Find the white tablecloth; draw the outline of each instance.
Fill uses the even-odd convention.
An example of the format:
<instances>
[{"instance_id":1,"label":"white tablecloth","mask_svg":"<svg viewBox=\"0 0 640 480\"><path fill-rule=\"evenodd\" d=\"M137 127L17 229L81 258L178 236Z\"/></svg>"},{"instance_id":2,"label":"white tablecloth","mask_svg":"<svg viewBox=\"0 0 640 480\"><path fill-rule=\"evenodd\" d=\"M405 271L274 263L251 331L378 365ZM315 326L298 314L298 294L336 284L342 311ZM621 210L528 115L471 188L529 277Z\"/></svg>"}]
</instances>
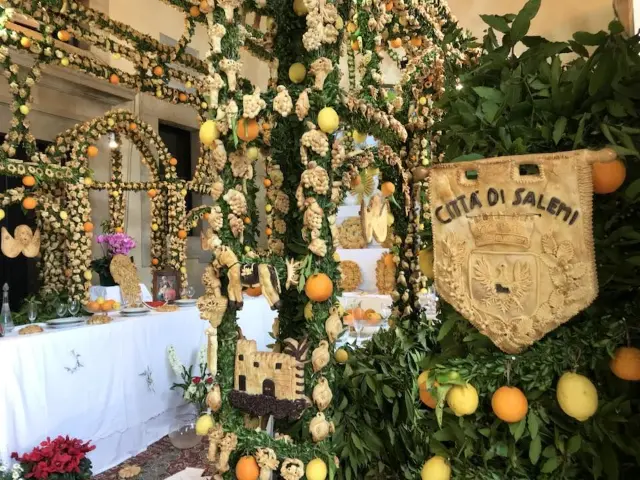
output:
<instances>
[{"instance_id":1,"label":"white tablecloth","mask_svg":"<svg viewBox=\"0 0 640 480\"><path fill-rule=\"evenodd\" d=\"M122 298L120 286L113 286L109 287L99 286L92 286L90 289L90 296L91 300L95 300L100 297L102 297L107 300L112 300L116 302L122 303ZM140 283L141 293L142 301L149 302L153 301L152 296L145 284Z\"/></svg>"},{"instance_id":2,"label":"white tablecloth","mask_svg":"<svg viewBox=\"0 0 640 480\"><path fill-rule=\"evenodd\" d=\"M195 364L200 346L206 341L204 333L207 325L199 316L198 308L189 308L170 313L152 313L146 316L124 319L116 314L110 324L49 331L38 335L20 336L13 334L0 339L0 463L8 464L11 451L28 452L47 436L68 435L93 442L97 448L90 455L95 475L144 450L147 446L168 434L178 411L186 411L180 392L169 390L176 378L169 366L166 352L169 345L174 345L182 364ZM273 319L277 313L270 310L265 299L245 297L245 305L239 316L239 323L246 337L256 340L261 351L272 341L269 335Z\"/></svg>"}]
</instances>

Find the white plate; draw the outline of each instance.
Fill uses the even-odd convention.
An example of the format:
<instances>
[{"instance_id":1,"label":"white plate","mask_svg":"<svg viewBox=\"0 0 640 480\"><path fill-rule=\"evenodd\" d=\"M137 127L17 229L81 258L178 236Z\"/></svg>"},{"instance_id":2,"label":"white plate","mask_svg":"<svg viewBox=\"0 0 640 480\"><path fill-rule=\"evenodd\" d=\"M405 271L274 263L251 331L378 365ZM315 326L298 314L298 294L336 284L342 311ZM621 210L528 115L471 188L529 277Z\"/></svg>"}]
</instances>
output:
<instances>
[{"instance_id":1,"label":"white plate","mask_svg":"<svg viewBox=\"0 0 640 480\"><path fill-rule=\"evenodd\" d=\"M46 330L47 326L47 324L45 323L29 323L31 324L27 324L14 327L12 331L16 333L17 333L24 328L31 325L37 325Z\"/></svg>"},{"instance_id":2,"label":"white plate","mask_svg":"<svg viewBox=\"0 0 640 480\"><path fill-rule=\"evenodd\" d=\"M68 318L54 319L47 322L48 326L61 326L66 325L79 324L85 322L86 318L84 317L70 317Z\"/></svg>"},{"instance_id":3,"label":"white plate","mask_svg":"<svg viewBox=\"0 0 640 480\"><path fill-rule=\"evenodd\" d=\"M134 317L147 315L149 312L147 309L146 311L130 313L120 312L122 317Z\"/></svg>"},{"instance_id":4,"label":"white plate","mask_svg":"<svg viewBox=\"0 0 640 480\"><path fill-rule=\"evenodd\" d=\"M179 306L195 306L197 303L197 299L180 299L175 301L175 304Z\"/></svg>"},{"instance_id":5,"label":"white plate","mask_svg":"<svg viewBox=\"0 0 640 480\"><path fill-rule=\"evenodd\" d=\"M121 310L120 313L126 315L135 314L146 313L150 310L146 307L129 307Z\"/></svg>"}]
</instances>

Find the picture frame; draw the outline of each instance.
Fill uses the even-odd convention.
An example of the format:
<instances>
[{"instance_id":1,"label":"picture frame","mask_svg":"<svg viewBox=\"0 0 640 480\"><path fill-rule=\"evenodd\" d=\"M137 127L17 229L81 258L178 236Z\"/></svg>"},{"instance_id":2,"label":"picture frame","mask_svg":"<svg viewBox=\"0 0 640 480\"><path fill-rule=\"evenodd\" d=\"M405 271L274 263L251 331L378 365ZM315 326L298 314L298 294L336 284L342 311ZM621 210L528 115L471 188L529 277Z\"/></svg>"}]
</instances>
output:
<instances>
[{"instance_id":1,"label":"picture frame","mask_svg":"<svg viewBox=\"0 0 640 480\"><path fill-rule=\"evenodd\" d=\"M169 270L159 270L153 272L153 290L152 294L154 302L155 301L173 302L179 298L181 288L180 281L180 276L176 270L167 269Z\"/></svg>"}]
</instances>

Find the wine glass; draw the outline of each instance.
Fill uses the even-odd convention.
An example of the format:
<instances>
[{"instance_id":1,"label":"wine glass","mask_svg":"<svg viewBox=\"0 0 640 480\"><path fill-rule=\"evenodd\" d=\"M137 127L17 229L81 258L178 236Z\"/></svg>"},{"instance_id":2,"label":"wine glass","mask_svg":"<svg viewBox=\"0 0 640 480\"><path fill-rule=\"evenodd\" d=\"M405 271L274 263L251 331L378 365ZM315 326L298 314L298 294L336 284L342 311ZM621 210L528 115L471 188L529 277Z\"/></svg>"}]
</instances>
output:
<instances>
[{"instance_id":1,"label":"wine glass","mask_svg":"<svg viewBox=\"0 0 640 480\"><path fill-rule=\"evenodd\" d=\"M27 312L27 316L30 323L34 323L37 317L38 313L37 303L34 301L30 301L29 303L28 301Z\"/></svg>"},{"instance_id":2,"label":"wine glass","mask_svg":"<svg viewBox=\"0 0 640 480\"><path fill-rule=\"evenodd\" d=\"M63 318L66 316L68 308L66 303L61 301L59 301L56 305L56 313L58 318Z\"/></svg>"},{"instance_id":3,"label":"wine glass","mask_svg":"<svg viewBox=\"0 0 640 480\"><path fill-rule=\"evenodd\" d=\"M384 320L384 324L385 328L388 324L388 321L392 313L392 309L390 305L386 304L385 304L383 305L382 305L380 310L380 314Z\"/></svg>"},{"instance_id":4,"label":"wine glass","mask_svg":"<svg viewBox=\"0 0 640 480\"><path fill-rule=\"evenodd\" d=\"M68 307L70 314L75 317L79 312L80 310L80 302L75 299L70 302L70 303Z\"/></svg>"},{"instance_id":5,"label":"wine glass","mask_svg":"<svg viewBox=\"0 0 640 480\"><path fill-rule=\"evenodd\" d=\"M195 289L193 286L189 285L185 288L185 293L187 297L187 298L191 299L195 294Z\"/></svg>"}]
</instances>

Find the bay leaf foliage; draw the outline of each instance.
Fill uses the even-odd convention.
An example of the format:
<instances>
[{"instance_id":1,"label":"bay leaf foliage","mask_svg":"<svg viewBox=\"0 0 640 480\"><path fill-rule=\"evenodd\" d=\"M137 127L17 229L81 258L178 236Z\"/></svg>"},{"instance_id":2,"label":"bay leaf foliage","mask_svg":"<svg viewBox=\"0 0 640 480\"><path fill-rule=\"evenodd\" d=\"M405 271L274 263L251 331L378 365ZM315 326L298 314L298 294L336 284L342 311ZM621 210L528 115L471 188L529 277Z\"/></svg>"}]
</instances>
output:
<instances>
[{"instance_id":1,"label":"bay leaf foliage","mask_svg":"<svg viewBox=\"0 0 640 480\"><path fill-rule=\"evenodd\" d=\"M421 317L406 320L377 335L361 349L349 350L350 358L343 370L336 401L337 449L341 459L340 479L416 479L424 462L433 455L444 455L452 465L453 478L475 480L534 479L640 479L640 387L613 376L608 365L615 348L625 344L640 345L640 210L640 118L640 38L625 36L619 21L612 21L607 32L578 32L567 42L555 42L527 34L531 22L539 8L540 0L530 0L517 15L484 15L488 29L483 41L485 53L473 68L460 74L461 90L449 89L440 106L447 112L435 129L441 133L440 150L433 154L446 161L612 146L624 161L628 172L624 185L614 194L594 196L594 227L600 294L591 307L520 354L505 355L446 303L440 303L439 324ZM562 412L555 397L558 378L568 370L587 376L599 391L598 413L584 423L573 419ZM520 388L528 398L529 410L525 419L515 424L502 423L491 411L491 396L498 387L508 384ZM456 417L444 402L444 394L452 385L469 382L480 392L479 409L470 416ZM428 368L431 386L435 380L440 386L433 390L443 410L440 423L435 411L421 404L416 376Z\"/></svg>"}]
</instances>

